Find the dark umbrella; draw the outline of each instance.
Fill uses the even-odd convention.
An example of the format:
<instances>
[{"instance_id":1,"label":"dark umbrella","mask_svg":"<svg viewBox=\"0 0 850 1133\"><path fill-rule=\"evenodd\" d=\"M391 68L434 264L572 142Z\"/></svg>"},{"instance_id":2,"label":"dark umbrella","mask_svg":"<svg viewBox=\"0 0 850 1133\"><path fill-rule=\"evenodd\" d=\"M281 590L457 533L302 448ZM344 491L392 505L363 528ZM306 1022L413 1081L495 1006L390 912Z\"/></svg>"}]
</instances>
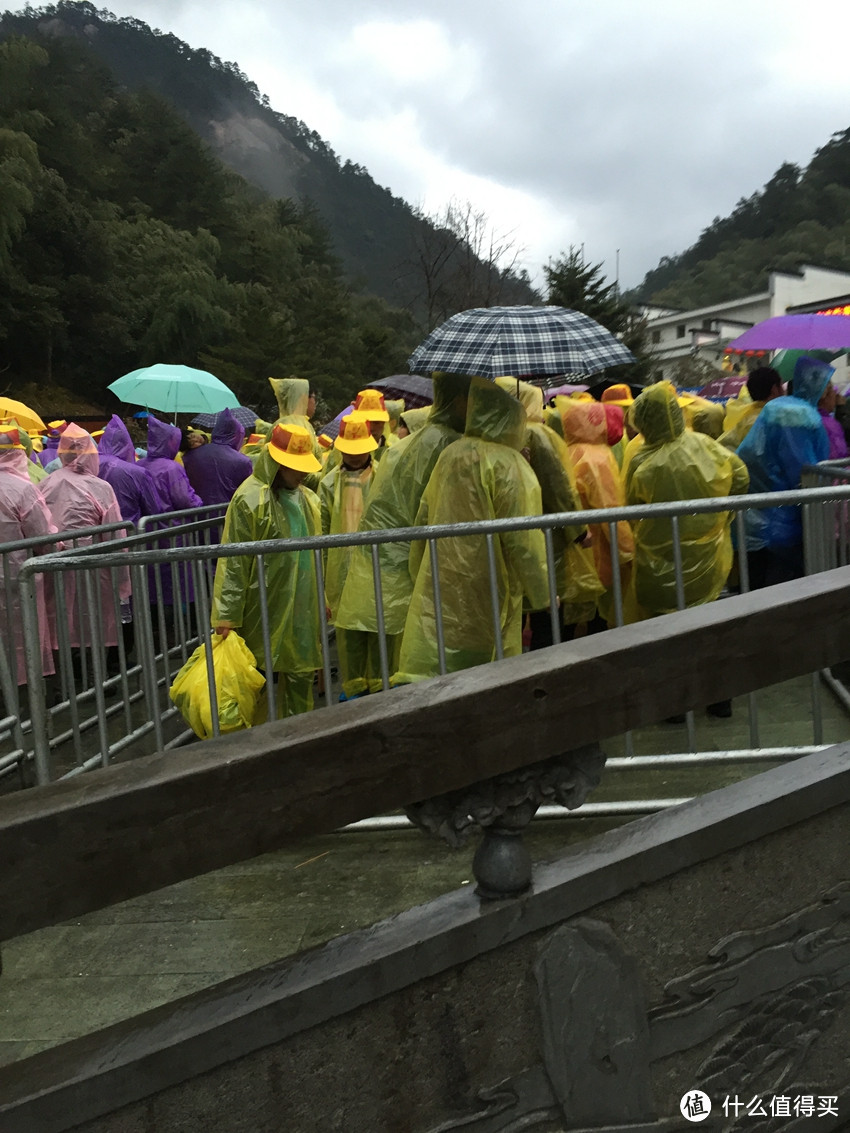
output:
<instances>
[{"instance_id":1,"label":"dark umbrella","mask_svg":"<svg viewBox=\"0 0 850 1133\"><path fill-rule=\"evenodd\" d=\"M386 399L404 399L406 409L417 408L432 404L434 399L433 390L433 383L431 379L417 374L398 374L381 379L370 384L369 388L374 388L380 390Z\"/></svg>"},{"instance_id":2,"label":"dark umbrella","mask_svg":"<svg viewBox=\"0 0 850 1133\"><path fill-rule=\"evenodd\" d=\"M608 367L634 362L634 356L613 334L583 313L556 306L508 306L473 309L458 313L434 330L409 358L411 371L443 371L480 376L493 379L499 376L536 375L593 375Z\"/></svg>"},{"instance_id":3,"label":"dark umbrella","mask_svg":"<svg viewBox=\"0 0 850 1133\"><path fill-rule=\"evenodd\" d=\"M246 431L252 431L259 416L255 410L241 406L230 409L231 415L245 427ZM219 413L201 413L192 418L192 424L204 429L212 430L217 422Z\"/></svg>"}]
</instances>

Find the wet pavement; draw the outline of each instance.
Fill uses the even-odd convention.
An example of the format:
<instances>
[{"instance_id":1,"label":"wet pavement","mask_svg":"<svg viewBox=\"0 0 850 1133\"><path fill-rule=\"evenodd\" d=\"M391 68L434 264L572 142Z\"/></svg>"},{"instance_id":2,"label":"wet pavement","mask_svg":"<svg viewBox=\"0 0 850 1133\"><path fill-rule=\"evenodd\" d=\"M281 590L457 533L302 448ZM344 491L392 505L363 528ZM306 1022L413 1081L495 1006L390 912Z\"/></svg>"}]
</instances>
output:
<instances>
[{"instance_id":1,"label":"wet pavement","mask_svg":"<svg viewBox=\"0 0 850 1133\"><path fill-rule=\"evenodd\" d=\"M476 840L455 851L413 829L375 832L344 832L306 839L291 848L223 869L4 944L0 997L0 1062L9 1062L275 960L321 944L338 935L368 925L461 886L473 886L471 863ZM608 770L591 802L689 797L764 771L771 763L712 761L709 753L751 748L746 698L737 699L730 720L695 713L697 747L707 753L704 766ZM815 740L812 724L812 680L806 677L758 693L760 746L810 746ZM533 860L554 859L572 845L631 819L583 817L534 821L525 838ZM688 749L685 725L660 724L633 734L635 754L684 752ZM820 697L824 744L850 739L850 716L825 688ZM622 756L626 749L623 738L604 743L608 756Z\"/></svg>"}]
</instances>

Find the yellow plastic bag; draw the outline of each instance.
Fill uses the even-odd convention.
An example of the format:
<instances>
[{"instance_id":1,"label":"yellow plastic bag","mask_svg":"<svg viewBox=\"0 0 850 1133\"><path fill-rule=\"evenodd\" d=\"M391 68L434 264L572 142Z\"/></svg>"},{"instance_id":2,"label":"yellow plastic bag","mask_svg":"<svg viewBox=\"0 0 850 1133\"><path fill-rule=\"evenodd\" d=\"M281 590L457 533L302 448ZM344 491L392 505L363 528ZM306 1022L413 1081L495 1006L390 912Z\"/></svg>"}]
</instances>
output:
<instances>
[{"instance_id":1,"label":"yellow plastic bag","mask_svg":"<svg viewBox=\"0 0 850 1133\"><path fill-rule=\"evenodd\" d=\"M259 696L266 679L257 671L255 657L240 636L232 630L227 637L215 633L212 638L213 661L218 709L219 729L222 734L252 727ZM213 732L205 648L202 644L195 651L178 673L169 691L170 698L197 736L203 739L212 738Z\"/></svg>"}]
</instances>

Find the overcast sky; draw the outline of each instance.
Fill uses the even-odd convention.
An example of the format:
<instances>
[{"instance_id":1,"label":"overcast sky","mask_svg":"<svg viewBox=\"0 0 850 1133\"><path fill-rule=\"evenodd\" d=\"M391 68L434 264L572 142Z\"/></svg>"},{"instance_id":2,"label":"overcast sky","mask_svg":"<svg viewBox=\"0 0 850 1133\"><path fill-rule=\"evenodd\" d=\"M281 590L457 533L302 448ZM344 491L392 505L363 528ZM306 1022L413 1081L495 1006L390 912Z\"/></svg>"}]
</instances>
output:
<instances>
[{"instance_id":1,"label":"overcast sky","mask_svg":"<svg viewBox=\"0 0 850 1133\"><path fill-rule=\"evenodd\" d=\"M619 248L620 282L631 287L664 256L686 249L706 225L764 184L785 159L804 165L832 133L850 127L850 3L827 0L712 0L700 5L659 0L400 0L151 0L103 1L114 14L134 16L239 66L278 110L301 119L324 138L341 158L366 166L374 179L411 203L434 213L454 197L486 211L496 232L512 233L531 275L539 280L542 264L576 244L613 279Z\"/></svg>"}]
</instances>

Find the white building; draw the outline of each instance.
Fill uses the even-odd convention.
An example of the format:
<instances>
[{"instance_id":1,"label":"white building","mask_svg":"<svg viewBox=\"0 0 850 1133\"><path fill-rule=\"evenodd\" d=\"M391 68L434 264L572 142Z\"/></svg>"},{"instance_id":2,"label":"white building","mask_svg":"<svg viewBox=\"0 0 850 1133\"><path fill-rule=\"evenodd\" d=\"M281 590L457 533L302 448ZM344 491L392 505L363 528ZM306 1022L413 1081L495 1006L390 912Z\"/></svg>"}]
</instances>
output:
<instances>
[{"instance_id":1,"label":"white building","mask_svg":"<svg viewBox=\"0 0 850 1133\"><path fill-rule=\"evenodd\" d=\"M661 377L671 378L674 364L686 358L697 358L721 368L728 343L753 325L776 315L813 312L850 306L850 273L804 264L797 272L771 271L766 291L730 301L687 311L646 306L642 309L647 321L650 347L656 359ZM839 367L846 367L846 358L833 363Z\"/></svg>"}]
</instances>

